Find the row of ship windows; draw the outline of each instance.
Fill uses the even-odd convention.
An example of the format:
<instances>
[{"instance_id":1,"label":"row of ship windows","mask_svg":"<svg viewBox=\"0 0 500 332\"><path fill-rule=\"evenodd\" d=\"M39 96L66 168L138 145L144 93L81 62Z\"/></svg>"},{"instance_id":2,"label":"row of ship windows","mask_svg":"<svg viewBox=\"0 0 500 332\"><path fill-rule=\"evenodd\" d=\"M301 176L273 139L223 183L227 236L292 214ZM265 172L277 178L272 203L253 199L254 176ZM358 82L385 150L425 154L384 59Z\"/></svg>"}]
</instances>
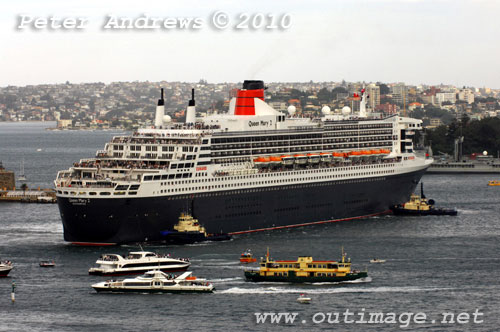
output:
<instances>
[{"instance_id":1,"label":"row of ship windows","mask_svg":"<svg viewBox=\"0 0 500 332\"><path fill-rule=\"evenodd\" d=\"M238 150L220 151L212 152L211 157L221 156L244 155L251 155L279 153L288 153L301 152L316 151L333 150L340 149L363 148L375 148L392 147L392 141L386 141L388 142L368 143L359 143L341 144L318 146L311 146L276 148L259 149L247 150Z\"/></svg>"},{"instance_id":2,"label":"row of ship windows","mask_svg":"<svg viewBox=\"0 0 500 332\"><path fill-rule=\"evenodd\" d=\"M168 196L167 200L180 200L191 199L194 197L207 197L232 195L263 192L266 191L275 191L282 190L285 188L275 187L267 187L265 188L258 188L238 190L223 191L219 192L201 193L187 194L175 196ZM364 182L384 181L387 179L384 177L374 177L372 178L358 179L346 180L331 182L314 183L308 184L296 185L292 185L285 187L288 189L300 189L310 187L328 186L330 185L363 183Z\"/></svg>"},{"instance_id":3,"label":"row of ship windows","mask_svg":"<svg viewBox=\"0 0 500 332\"><path fill-rule=\"evenodd\" d=\"M313 170L290 172L263 173L245 176L222 177L199 179L187 180L167 182L162 182L161 185L166 186L181 184L185 184L205 182L236 180L252 179L265 177L286 176L290 176L303 174L324 173L331 172L331 169L313 169ZM363 169L368 169L386 168L392 166L392 164L377 164L375 165L365 165ZM343 171L362 170L361 169L353 166L349 167L342 167L334 170ZM155 176L155 180L160 180L159 175ZM162 175L160 179L166 179L166 175ZM206 172L204 175L207 176Z\"/></svg>"},{"instance_id":4,"label":"row of ship windows","mask_svg":"<svg viewBox=\"0 0 500 332\"><path fill-rule=\"evenodd\" d=\"M212 185L206 186L192 187L178 188L166 189L158 191L154 191L153 194L175 193L180 192L188 192L202 190L208 190L229 188L250 186L261 185L267 185L292 182L299 181L303 182L304 181L320 180L335 179L344 176L338 175L331 175L327 176L321 176L304 178L294 179L284 179L264 181L250 182L244 182L229 184ZM348 174L351 176L355 176L378 175L394 173L394 170L386 170L384 171L380 171Z\"/></svg>"},{"instance_id":5,"label":"row of ship windows","mask_svg":"<svg viewBox=\"0 0 500 332\"><path fill-rule=\"evenodd\" d=\"M198 151L198 147L190 146L161 146L161 151L166 152L182 151L183 152L196 152ZM158 151L159 145L144 145L144 150L147 151ZM112 146L112 150L119 151L124 151L126 146L126 145L113 144ZM130 151L141 151L143 150L143 146L141 145L130 145L129 148Z\"/></svg>"},{"instance_id":6,"label":"row of ship windows","mask_svg":"<svg viewBox=\"0 0 500 332\"><path fill-rule=\"evenodd\" d=\"M370 132L374 134L379 132L382 130L373 130L375 129L392 129L392 123L387 124L358 125L330 126L327 131L322 131L319 133L309 133L289 135L257 136L250 136L227 138L212 138L212 144L246 142L264 141L297 139L320 138L323 136L330 136L340 134L351 134L341 131L350 130L357 135L366 132ZM386 132L386 130L381 131Z\"/></svg>"},{"instance_id":7,"label":"row of ship windows","mask_svg":"<svg viewBox=\"0 0 500 332\"><path fill-rule=\"evenodd\" d=\"M113 195L120 196L128 194L124 191L117 191L112 193L110 192L98 192L100 193L94 192L88 192L88 194L88 195L93 196L95 196L99 194L101 196L109 196ZM57 193L60 194L76 196L78 194L79 196L86 195L87 193L87 192L62 191L58 190ZM131 191L127 193L129 194L127 195L137 195L137 191Z\"/></svg>"},{"instance_id":8,"label":"row of ship windows","mask_svg":"<svg viewBox=\"0 0 500 332\"><path fill-rule=\"evenodd\" d=\"M243 148L254 148L276 146L287 146L318 145L330 143L339 143L353 141L385 141L390 140L397 139L397 136L387 135L381 136L377 136L365 137L356 135L352 135L352 137L336 138L332 139L316 140L290 141L286 141L274 142L275 141L260 143L231 144L212 145L211 150L221 150Z\"/></svg>"}]
</instances>

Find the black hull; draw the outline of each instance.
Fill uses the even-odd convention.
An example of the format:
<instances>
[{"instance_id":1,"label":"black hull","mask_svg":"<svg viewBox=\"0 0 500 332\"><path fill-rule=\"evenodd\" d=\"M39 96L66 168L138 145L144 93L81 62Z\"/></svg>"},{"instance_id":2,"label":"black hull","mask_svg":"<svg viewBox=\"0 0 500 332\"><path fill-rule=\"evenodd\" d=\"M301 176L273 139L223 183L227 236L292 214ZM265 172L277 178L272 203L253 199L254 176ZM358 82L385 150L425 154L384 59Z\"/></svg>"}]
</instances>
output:
<instances>
[{"instance_id":1,"label":"black hull","mask_svg":"<svg viewBox=\"0 0 500 332\"><path fill-rule=\"evenodd\" d=\"M422 169L411 173L379 177L272 187L267 188L234 190L224 192L141 198L106 199L106 198L74 200L58 197L58 202L64 229L64 240L81 244L116 244L140 242L160 242L164 240L162 234L166 230L172 230L187 204L192 204L193 216L211 233L225 233L234 234L257 231L366 217L387 212L391 207L406 202L426 170Z\"/></svg>"},{"instance_id":2,"label":"black hull","mask_svg":"<svg viewBox=\"0 0 500 332\"><path fill-rule=\"evenodd\" d=\"M10 270L6 271L1 271L0 273L0 277L7 277L10 272Z\"/></svg>"},{"instance_id":3,"label":"black hull","mask_svg":"<svg viewBox=\"0 0 500 332\"><path fill-rule=\"evenodd\" d=\"M401 215L418 216L439 215L446 215L455 216L457 215L457 211L452 209L441 209L437 208L428 210L408 210L401 207L395 207L391 209L395 215Z\"/></svg>"},{"instance_id":4,"label":"black hull","mask_svg":"<svg viewBox=\"0 0 500 332\"><path fill-rule=\"evenodd\" d=\"M327 276L321 277L317 276L307 277L299 277L295 276L295 273L289 273L289 276L262 276L257 272L249 271L245 271L245 276L247 281L256 282L278 282L301 283L313 283L334 282L336 283L352 281L368 277L367 272L350 273L342 277L338 276Z\"/></svg>"},{"instance_id":5,"label":"black hull","mask_svg":"<svg viewBox=\"0 0 500 332\"><path fill-rule=\"evenodd\" d=\"M171 232L166 235L163 235L163 239L160 243L167 244L191 244L200 242L211 241L226 241L231 239L231 235L223 233L210 235L206 236L204 234L197 232L190 233L180 232Z\"/></svg>"}]
</instances>

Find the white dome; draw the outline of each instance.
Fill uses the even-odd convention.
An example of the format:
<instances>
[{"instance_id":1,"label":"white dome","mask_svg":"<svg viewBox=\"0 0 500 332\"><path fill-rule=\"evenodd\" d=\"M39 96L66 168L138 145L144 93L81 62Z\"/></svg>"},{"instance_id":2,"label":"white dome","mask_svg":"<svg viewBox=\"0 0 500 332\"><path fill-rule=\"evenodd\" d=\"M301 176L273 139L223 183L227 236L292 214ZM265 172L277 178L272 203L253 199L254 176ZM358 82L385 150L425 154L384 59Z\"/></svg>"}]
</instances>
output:
<instances>
[{"instance_id":1,"label":"white dome","mask_svg":"<svg viewBox=\"0 0 500 332\"><path fill-rule=\"evenodd\" d=\"M288 109L288 113L291 117L292 116L294 115L296 111L296 107L294 105L290 105L289 107L288 105L287 111Z\"/></svg>"},{"instance_id":2,"label":"white dome","mask_svg":"<svg viewBox=\"0 0 500 332\"><path fill-rule=\"evenodd\" d=\"M321 111L323 115L329 115L331 112L330 107L326 105L322 107Z\"/></svg>"},{"instance_id":3,"label":"white dome","mask_svg":"<svg viewBox=\"0 0 500 332\"><path fill-rule=\"evenodd\" d=\"M171 122L171 117L168 115L164 115L163 118L163 122L166 123Z\"/></svg>"},{"instance_id":4,"label":"white dome","mask_svg":"<svg viewBox=\"0 0 500 332\"><path fill-rule=\"evenodd\" d=\"M345 115L349 115L351 112L351 108L348 106L344 106L342 109L342 114Z\"/></svg>"},{"instance_id":5,"label":"white dome","mask_svg":"<svg viewBox=\"0 0 500 332\"><path fill-rule=\"evenodd\" d=\"M485 151L483 151L483 155L486 156L488 155L488 153L485 149Z\"/></svg>"}]
</instances>

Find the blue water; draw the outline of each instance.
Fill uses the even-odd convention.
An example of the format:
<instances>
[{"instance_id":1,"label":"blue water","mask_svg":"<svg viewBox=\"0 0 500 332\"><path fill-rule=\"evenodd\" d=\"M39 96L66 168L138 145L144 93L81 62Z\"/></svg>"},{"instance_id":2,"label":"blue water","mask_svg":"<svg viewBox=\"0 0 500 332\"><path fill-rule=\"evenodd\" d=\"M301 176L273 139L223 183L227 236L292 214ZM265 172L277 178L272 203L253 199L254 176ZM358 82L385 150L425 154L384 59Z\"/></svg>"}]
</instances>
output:
<instances>
[{"instance_id":1,"label":"blue water","mask_svg":"<svg viewBox=\"0 0 500 332\"><path fill-rule=\"evenodd\" d=\"M104 278L87 275L88 269L103 252L125 253L138 247L91 248L68 245L63 240L61 223L56 205L0 203L0 260L9 259L16 265L7 278L0 279L0 331L217 331L300 331L332 330L345 331L498 331L499 321L500 268L499 243L500 187L487 187L491 175L427 175L423 178L427 197L434 199L440 207L458 207L459 216L405 217L388 216L238 236L227 242L167 247L146 247L152 250L180 257L191 257L193 274L212 280L217 288L215 294L168 294L158 295L136 294L96 294L90 285ZM0 158L6 168L18 171L20 162L25 159L25 171L30 187L50 187L58 170L64 169L81 158L92 157L116 132L45 131L53 123L0 123ZM259 284L245 282L238 258L241 252L250 247L257 256L264 256L267 246L276 259L294 259L300 255L311 255L316 259L339 259L342 245L358 270L368 268L371 281L351 284L296 285L267 283ZM381 324L313 323L315 313L343 313L347 309L355 313L380 312L384 313L423 312L428 316L426 324ZM293 324L256 324L255 312L296 312L299 316ZM484 315L479 317L482 323L474 323L471 315L469 323L440 323L443 312L472 314L476 309ZM57 267L50 269L39 268L38 262L45 259L54 259ZM295 302L300 293L306 293L313 299L311 304L303 305ZM10 301L11 284L14 280L17 286L15 304ZM369 260L375 257L386 259L387 263L379 265L369 264Z\"/></svg>"}]
</instances>

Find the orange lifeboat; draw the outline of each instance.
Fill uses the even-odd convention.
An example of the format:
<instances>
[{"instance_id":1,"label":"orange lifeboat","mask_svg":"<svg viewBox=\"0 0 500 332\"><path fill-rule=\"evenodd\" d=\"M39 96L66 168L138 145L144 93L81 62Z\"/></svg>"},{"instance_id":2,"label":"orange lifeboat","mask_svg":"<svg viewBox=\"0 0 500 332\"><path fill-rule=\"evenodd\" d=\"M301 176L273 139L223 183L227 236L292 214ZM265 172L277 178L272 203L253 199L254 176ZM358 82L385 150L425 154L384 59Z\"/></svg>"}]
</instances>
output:
<instances>
[{"instance_id":1,"label":"orange lifeboat","mask_svg":"<svg viewBox=\"0 0 500 332\"><path fill-rule=\"evenodd\" d=\"M294 155L295 159L295 163L301 165L303 165L307 163L308 157L304 155L300 154L296 154L298 155Z\"/></svg>"},{"instance_id":2,"label":"orange lifeboat","mask_svg":"<svg viewBox=\"0 0 500 332\"><path fill-rule=\"evenodd\" d=\"M362 160L366 161L366 160L370 159L371 155L371 152L368 150L364 150L360 151L360 153Z\"/></svg>"},{"instance_id":3,"label":"orange lifeboat","mask_svg":"<svg viewBox=\"0 0 500 332\"><path fill-rule=\"evenodd\" d=\"M269 165L271 160L270 159L269 157L259 157L255 159L254 160L254 164L258 167L265 167Z\"/></svg>"},{"instance_id":4,"label":"orange lifeboat","mask_svg":"<svg viewBox=\"0 0 500 332\"><path fill-rule=\"evenodd\" d=\"M324 162L330 162L332 159L332 153L328 152L322 152L324 153L320 153L321 161Z\"/></svg>"},{"instance_id":5,"label":"orange lifeboat","mask_svg":"<svg viewBox=\"0 0 500 332\"><path fill-rule=\"evenodd\" d=\"M361 152L359 151L352 151L348 153L348 155L349 159L354 160L359 160L359 159L361 156Z\"/></svg>"},{"instance_id":6,"label":"orange lifeboat","mask_svg":"<svg viewBox=\"0 0 500 332\"><path fill-rule=\"evenodd\" d=\"M316 153L309 153L308 155L307 153L308 161L309 163L314 164L319 163L320 159L320 155Z\"/></svg>"},{"instance_id":7,"label":"orange lifeboat","mask_svg":"<svg viewBox=\"0 0 500 332\"><path fill-rule=\"evenodd\" d=\"M288 166L293 165L295 157L288 155L283 155L282 157L281 155L281 160L284 165Z\"/></svg>"},{"instance_id":8,"label":"orange lifeboat","mask_svg":"<svg viewBox=\"0 0 500 332\"><path fill-rule=\"evenodd\" d=\"M335 152L331 155L333 155L335 161L339 162L346 161L344 160L348 157L347 153L343 152Z\"/></svg>"}]
</instances>

